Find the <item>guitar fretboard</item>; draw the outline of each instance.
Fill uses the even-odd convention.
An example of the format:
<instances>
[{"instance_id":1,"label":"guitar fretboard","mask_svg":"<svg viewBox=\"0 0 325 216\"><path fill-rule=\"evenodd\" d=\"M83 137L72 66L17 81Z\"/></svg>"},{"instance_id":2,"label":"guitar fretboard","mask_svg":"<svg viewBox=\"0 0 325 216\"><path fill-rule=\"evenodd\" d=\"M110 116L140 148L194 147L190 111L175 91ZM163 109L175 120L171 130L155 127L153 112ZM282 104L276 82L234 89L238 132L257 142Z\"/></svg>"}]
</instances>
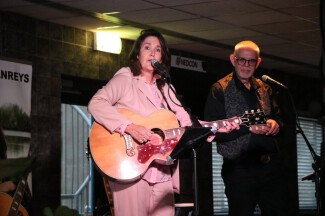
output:
<instances>
[{"instance_id":1,"label":"guitar fretboard","mask_svg":"<svg viewBox=\"0 0 325 216\"><path fill-rule=\"evenodd\" d=\"M183 135L184 131L185 133L185 129L184 127L180 127L180 128L169 129L165 130L165 137L166 135L165 139L170 139Z\"/></svg>"},{"instance_id":2,"label":"guitar fretboard","mask_svg":"<svg viewBox=\"0 0 325 216\"><path fill-rule=\"evenodd\" d=\"M21 201L22 201L26 186L26 181L25 179L21 179L16 189L16 191L14 195L13 199L8 216L16 216L18 215L18 211Z\"/></svg>"},{"instance_id":3,"label":"guitar fretboard","mask_svg":"<svg viewBox=\"0 0 325 216\"><path fill-rule=\"evenodd\" d=\"M253 125L256 124L264 124L266 123L266 119L264 114L265 113L259 110L258 109L256 113L253 109L250 113L247 110L243 116L220 120L210 122L206 122L202 123L202 127L211 127L211 132L216 133L218 129L219 129L226 126L227 122L234 122L238 124L243 124L247 126ZM179 127L181 128L177 128L165 130L165 135L166 135L165 139L171 139L177 137L182 136L185 131L185 127Z\"/></svg>"},{"instance_id":4,"label":"guitar fretboard","mask_svg":"<svg viewBox=\"0 0 325 216\"><path fill-rule=\"evenodd\" d=\"M211 131L215 133L218 129L223 127L226 126L226 122L229 122L234 121L239 124L241 122L240 118L231 118L233 119L228 119L215 121L211 122L206 122L202 124L202 127L211 127ZM177 128L165 130L165 139L171 139L177 137L179 137L183 135L185 131L185 128L183 127L179 127L181 128Z\"/></svg>"},{"instance_id":5,"label":"guitar fretboard","mask_svg":"<svg viewBox=\"0 0 325 216\"><path fill-rule=\"evenodd\" d=\"M235 118L219 120L218 121L208 122L202 125L202 126L206 127L210 127L213 129L211 129L214 133L219 129L226 126L228 124L226 124L227 122L231 123L229 122L234 122L238 124L241 124L242 122L240 116L239 118Z\"/></svg>"}]
</instances>

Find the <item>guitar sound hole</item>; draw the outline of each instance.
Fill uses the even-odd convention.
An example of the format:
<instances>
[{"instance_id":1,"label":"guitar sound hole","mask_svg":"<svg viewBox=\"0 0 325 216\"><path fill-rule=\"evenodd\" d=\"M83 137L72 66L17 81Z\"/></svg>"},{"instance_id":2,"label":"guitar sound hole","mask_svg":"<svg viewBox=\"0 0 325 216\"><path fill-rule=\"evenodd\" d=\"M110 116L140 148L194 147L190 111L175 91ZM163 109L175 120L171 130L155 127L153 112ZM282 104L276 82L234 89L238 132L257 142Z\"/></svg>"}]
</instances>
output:
<instances>
[{"instance_id":1,"label":"guitar sound hole","mask_svg":"<svg viewBox=\"0 0 325 216\"><path fill-rule=\"evenodd\" d=\"M152 128L151 131L152 131L156 134L160 136L163 141L165 139L165 135L163 131L161 129L157 128Z\"/></svg>"}]
</instances>

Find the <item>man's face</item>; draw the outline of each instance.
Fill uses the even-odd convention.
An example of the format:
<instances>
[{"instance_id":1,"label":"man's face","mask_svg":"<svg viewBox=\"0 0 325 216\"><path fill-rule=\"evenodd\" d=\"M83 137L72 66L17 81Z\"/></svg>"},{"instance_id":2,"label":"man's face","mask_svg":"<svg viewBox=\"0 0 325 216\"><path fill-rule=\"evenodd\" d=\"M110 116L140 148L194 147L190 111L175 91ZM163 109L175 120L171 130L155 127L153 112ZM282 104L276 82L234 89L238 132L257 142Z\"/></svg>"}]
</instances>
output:
<instances>
[{"instance_id":1,"label":"man's face","mask_svg":"<svg viewBox=\"0 0 325 216\"><path fill-rule=\"evenodd\" d=\"M229 57L235 69L238 78L242 81L246 81L253 75L261 60L261 59L257 57L257 53L253 50L248 48L240 48L236 53L236 54L237 55L233 54Z\"/></svg>"}]
</instances>

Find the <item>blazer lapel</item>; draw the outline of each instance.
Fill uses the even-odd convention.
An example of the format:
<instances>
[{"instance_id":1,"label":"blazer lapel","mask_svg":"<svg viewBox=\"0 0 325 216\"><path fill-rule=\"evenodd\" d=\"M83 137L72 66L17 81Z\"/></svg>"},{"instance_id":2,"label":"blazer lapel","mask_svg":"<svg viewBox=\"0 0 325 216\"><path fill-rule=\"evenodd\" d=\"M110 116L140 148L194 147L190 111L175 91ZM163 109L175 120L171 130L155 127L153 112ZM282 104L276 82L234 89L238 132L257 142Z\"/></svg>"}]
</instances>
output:
<instances>
[{"instance_id":1,"label":"blazer lapel","mask_svg":"<svg viewBox=\"0 0 325 216\"><path fill-rule=\"evenodd\" d=\"M152 93L153 92L150 92L148 88L146 83L144 81L140 76L136 77L135 76L134 80L136 83L136 85L138 88L152 104L158 109L161 107L157 107L156 103L154 101L155 99Z\"/></svg>"}]
</instances>

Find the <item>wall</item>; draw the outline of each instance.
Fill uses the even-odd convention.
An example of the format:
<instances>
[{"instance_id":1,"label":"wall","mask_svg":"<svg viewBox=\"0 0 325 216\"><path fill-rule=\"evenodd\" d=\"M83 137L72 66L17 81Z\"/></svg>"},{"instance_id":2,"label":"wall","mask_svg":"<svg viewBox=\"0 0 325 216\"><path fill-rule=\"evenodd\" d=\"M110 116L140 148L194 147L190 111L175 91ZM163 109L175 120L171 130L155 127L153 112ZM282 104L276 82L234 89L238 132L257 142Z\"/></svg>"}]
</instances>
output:
<instances>
[{"instance_id":1,"label":"wall","mask_svg":"<svg viewBox=\"0 0 325 216\"><path fill-rule=\"evenodd\" d=\"M61 136L60 105L63 97L65 102L85 104L96 90L104 83L111 78L119 67L126 65L127 57L132 45L132 41L123 40L123 49L120 55L109 54L93 50L93 33L78 29L47 22L16 14L4 12L0 12L0 56L17 60L32 62L33 70L32 93L32 111L31 115L32 125L31 149L29 154L36 158L36 165L33 169L33 176L34 216L42 215L43 208L48 206L54 209L60 204L60 178ZM205 57L172 50L173 54L207 61L208 73L204 74L188 71L171 69L172 81L180 94L184 95L183 99L186 105L191 108L193 114L201 118L205 99L210 85L223 75L231 71L230 63ZM284 73L276 73L268 70L269 75L277 74L280 82L288 81L288 85L294 94L294 98L298 109L308 113L308 109L305 105L321 94L319 80L301 77L293 77ZM210 198L212 191L211 185L205 184L201 190L207 192L206 197ZM209 160L201 163L200 168L207 170L210 165ZM67 93L69 89L81 92L79 96ZM211 202L208 202L206 209L209 213L211 207ZM210 151L209 148L202 153L202 158ZM294 153L294 145L290 151ZM86 87L88 81L90 88Z\"/></svg>"},{"instance_id":2,"label":"wall","mask_svg":"<svg viewBox=\"0 0 325 216\"><path fill-rule=\"evenodd\" d=\"M0 56L19 61L27 61L32 63L33 69L31 114L32 127L31 130L31 144L30 155L36 158L36 162L33 171L33 195L34 215L42 215L42 209L47 206L53 209L60 205L60 191L61 137L61 75L67 75L95 79L108 80L120 65L125 64L126 56L130 48L130 42L124 40L124 47L121 55L112 55L93 50L93 33L82 30L46 22L23 16L16 14L1 12Z\"/></svg>"}]
</instances>

